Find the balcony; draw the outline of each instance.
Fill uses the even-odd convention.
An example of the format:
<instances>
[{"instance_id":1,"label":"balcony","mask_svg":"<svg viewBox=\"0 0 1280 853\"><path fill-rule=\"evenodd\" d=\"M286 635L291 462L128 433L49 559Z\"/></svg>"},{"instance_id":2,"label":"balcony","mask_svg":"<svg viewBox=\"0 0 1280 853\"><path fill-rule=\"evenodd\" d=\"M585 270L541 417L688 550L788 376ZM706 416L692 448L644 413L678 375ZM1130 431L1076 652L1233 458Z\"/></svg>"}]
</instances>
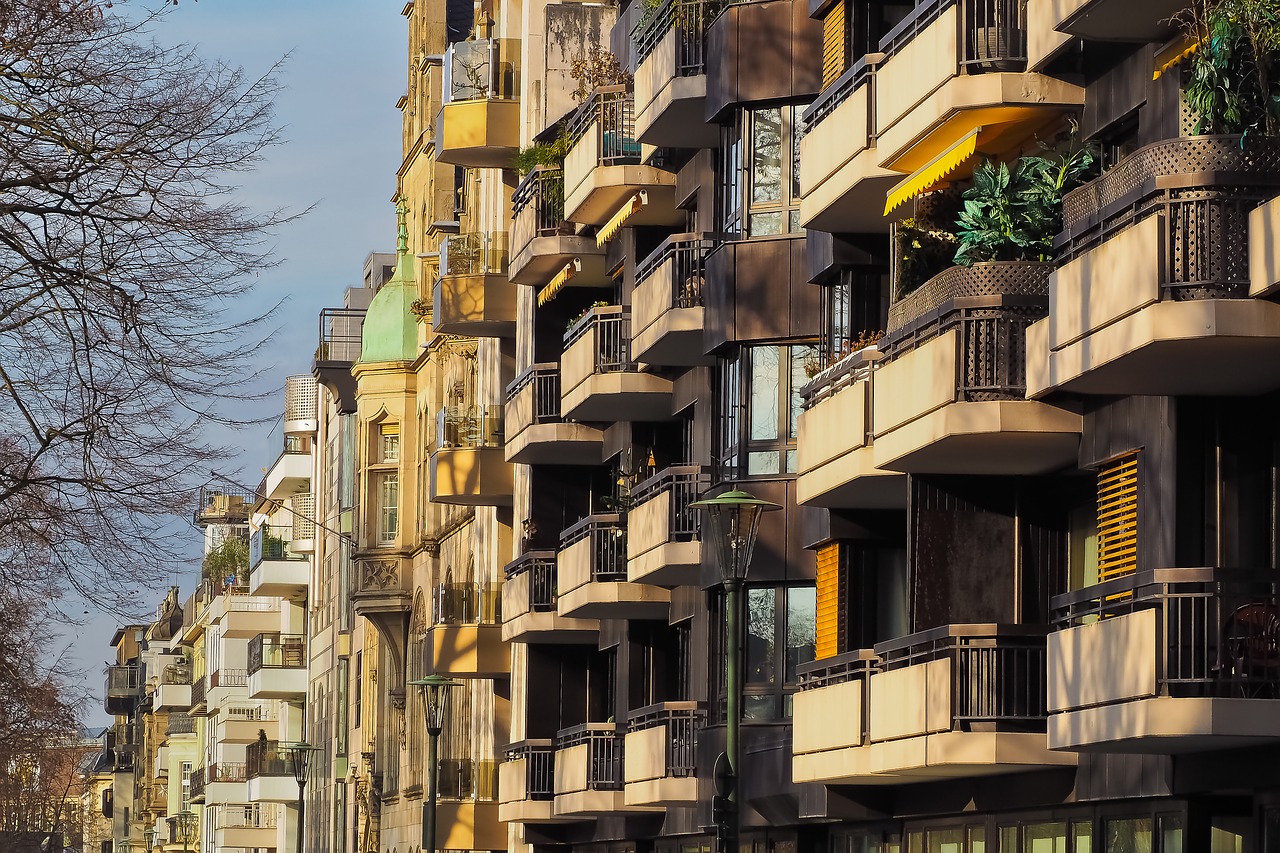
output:
<instances>
[{"instance_id":1,"label":"balcony","mask_svg":"<svg viewBox=\"0 0 1280 853\"><path fill-rule=\"evenodd\" d=\"M436 420L436 437L429 461L429 492L432 502L476 506L498 506L511 504L513 492L512 465L505 460L503 445L503 406L462 406L448 407L439 411Z\"/></svg>"},{"instance_id":2,"label":"balcony","mask_svg":"<svg viewBox=\"0 0 1280 853\"><path fill-rule=\"evenodd\" d=\"M1176 32L1177 24L1172 19L1187 8L1186 0L1140 0L1126 3L1115 0L1058 0L1052 6L1053 12L1047 24L1053 29L1088 40L1139 42L1163 42Z\"/></svg>"},{"instance_id":3,"label":"balcony","mask_svg":"<svg viewBox=\"0 0 1280 853\"><path fill-rule=\"evenodd\" d=\"M191 801L195 803L215 803L244 802L246 792L246 767L245 763L223 762L214 762L194 770L191 779Z\"/></svg>"},{"instance_id":4,"label":"balcony","mask_svg":"<svg viewBox=\"0 0 1280 853\"><path fill-rule=\"evenodd\" d=\"M282 432L286 435L297 434L309 434L317 432L319 415L317 382L314 375L288 376L285 381L285 407Z\"/></svg>"},{"instance_id":5,"label":"balcony","mask_svg":"<svg viewBox=\"0 0 1280 853\"><path fill-rule=\"evenodd\" d=\"M277 843L277 825L281 806L274 804L224 804L215 807L213 818L216 845L220 848L274 848Z\"/></svg>"},{"instance_id":6,"label":"balcony","mask_svg":"<svg viewBox=\"0 0 1280 853\"><path fill-rule=\"evenodd\" d=\"M432 304L432 329L437 332L477 337L513 337L515 333L516 290L507 279L508 255L507 234L502 232L447 235L440 244L439 275L434 286Z\"/></svg>"},{"instance_id":7,"label":"balcony","mask_svg":"<svg viewBox=\"0 0 1280 853\"><path fill-rule=\"evenodd\" d=\"M555 752L552 740L526 740L507 746L506 759L499 767L499 782L500 802L498 812L499 820L511 823L542 823L563 822L553 812Z\"/></svg>"},{"instance_id":8,"label":"balcony","mask_svg":"<svg viewBox=\"0 0 1280 853\"><path fill-rule=\"evenodd\" d=\"M805 665L801 670L802 690L794 699L793 781L833 784L890 785L944 779L958 779L1075 765L1075 755L1049 751L1045 737L1045 630L1034 626L950 625L877 645L874 651L851 652Z\"/></svg>"},{"instance_id":9,"label":"balcony","mask_svg":"<svg viewBox=\"0 0 1280 853\"><path fill-rule=\"evenodd\" d=\"M699 466L674 466L637 485L633 491L636 500L627 515L627 576L630 583L670 587L689 585L700 586L702 551L697 513L689 507L710 484L710 477Z\"/></svg>"},{"instance_id":10,"label":"balcony","mask_svg":"<svg viewBox=\"0 0 1280 853\"><path fill-rule=\"evenodd\" d=\"M315 492L297 493L291 497L289 507L293 516L289 530L289 552L301 556L313 554L315 550L316 512Z\"/></svg>"},{"instance_id":11,"label":"balcony","mask_svg":"<svg viewBox=\"0 0 1280 853\"><path fill-rule=\"evenodd\" d=\"M669 591L650 585L629 582L627 570L627 534L624 517L616 514L600 514L589 516L563 531L557 561L557 611L561 616L594 619L647 619L666 618L670 600Z\"/></svg>"},{"instance_id":12,"label":"balcony","mask_svg":"<svg viewBox=\"0 0 1280 853\"><path fill-rule=\"evenodd\" d=\"M1252 225L1264 223L1250 214L1262 203L1280 193L1280 140L1259 137L1242 146L1239 136L1170 139L1139 149L1096 180L1069 193L1064 200L1064 232L1059 236L1060 264L1050 283L1050 316L1027 331L1032 370L1028 374L1028 395L1039 397L1056 390L1087 394L1200 395L1257 394L1280 385L1280 305L1250 296L1249 246Z\"/></svg>"},{"instance_id":13,"label":"balcony","mask_svg":"<svg viewBox=\"0 0 1280 853\"><path fill-rule=\"evenodd\" d=\"M288 756L281 752L279 742L272 740L264 741L258 740L248 745L245 750L246 757L245 768L247 783L247 801L253 803L296 803L299 793L299 787L293 775L291 762Z\"/></svg>"},{"instance_id":14,"label":"balcony","mask_svg":"<svg viewBox=\"0 0 1280 853\"><path fill-rule=\"evenodd\" d=\"M502 594L498 585L470 583L460 584L440 584L435 595L435 623L428 635L431 656L428 663L433 673L458 678L501 677L510 671L510 649L502 640Z\"/></svg>"},{"instance_id":15,"label":"balcony","mask_svg":"<svg viewBox=\"0 0 1280 853\"><path fill-rule=\"evenodd\" d=\"M521 43L514 39L485 39L453 43L444 56L443 104L437 123L436 157L441 162L476 168L508 168L518 150L520 142L520 117L518 65Z\"/></svg>"},{"instance_id":16,"label":"balcony","mask_svg":"<svg viewBox=\"0 0 1280 853\"><path fill-rule=\"evenodd\" d=\"M327 388L334 396L340 414L353 414L356 410L355 398L356 382L351 373L351 365L359 359L365 313L363 309L341 309L331 308L322 310L319 320L319 341L313 364L313 372L319 384Z\"/></svg>"},{"instance_id":17,"label":"balcony","mask_svg":"<svg viewBox=\"0 0 1280 853\"><path fill-rule=\"evenodd\" d=\"M273 501L280 501L292 497L295 493L308 491L312 472L312 453L307 445L300 445L296 449L291 446L286 448L268 470L260 485L258 492L258 498Z\"/></svg>"},{"instance_id":18,"label":"balcony","mask_svg":"<svg viewBox=\"0 0 1280 853\"><path fill-rule=\"evenodd\" d=\"M143 680L141 667L136 666L110 666L106 668L104 691L104 710L109 714L129 715L143 695Z\"/></svg>"},{"instance_id":19,"label":"balcony","mask_svg":"<svg viewBox=\"0 0 1280 853\"><path fill-rule=\"evenodd\" d=\"M502 589L502 638L503 642L548 643L573 643L594 642L598 632L598 623L594 620L576 619L560 616L557 611L557 555L555 551L529 551L505 567L506 580Z\"/></svg>"},{"instance_id":20,"label":"balcony","mask_svg":"<svg viewBox=\"0 0 1280 853\"><path fill-rule=\"evenodd\" d=\"M244 587L224 587L213 597L209 612L209 624L219 624L221 636L228 639L250 639L258 634L273 630L278 627L280 619L280 603L273 597L247 594L248 590Z\"/></svg>"},{"instance_id":21,"label":"balcony","mask_svg":"<svg viewBox=\"0 0 1280 853\"><path fill-rule=\"evenodd\" d=\"M269 633L256 635L248 644L248 697L255 699L283 699L295 701L305 699L308 693L308 664L306 650L306 635Z\"/></svg>"},{"instance_id":22,"label":"balcony","mask_svg":"<svg viewBox=\"0 0 1280 853\"><path fill-rule=\"evenodd\" d=\"M231 700L245 698L248 682L248 674L246 669L222 667L209 675L206 698L207 708L207 713L211 714L216 712Z\"/></svg>"},{"instance_id":23,"label":"balcony","mask_svg":"<svg viewBox=\"0 0 1280 853\"><path fill-rule=\"evenodd\" d=\"M631 319L627 309L621 306L599 306L590 309L570 326L564 337L565 349L561 364L561 414L574 420L602 422L668 420L671 414L671 381L652 374L640 372L639 366L631 356Z\"/></svg>"},{"instance_id":24,"label":"balcony","mask_svg":"<svg viewBox=\"0 0 1280 853\"><path fill-rule=\"evenodd\" d=\"M208 678L202 674L193 677L191 688L191 700L188 712L193 716L203 716L207 714L207 694Z\"/></svg>"},{"instance_id":25,"label":"balcony","mask_svg":"<svg viewBox=\"0 0 1280 853\"><path fill-rule=\"evenodd\" d=\"M166 737L171 737L185 735L194 735L196 731L195 717L186 713L171 711L167 716L165 732Z\"/></svg>"},{"instance_id":26,"label":"balcony","mask_svg":"<svg viewBox=\"0 0 1280 853\"><path fill-rule=\"evenodd\" d=\"M1053 598L1052 604L1060 629L1049 637L1049 744L1052 748L1084 751L1177 753L1255 745L1280 739L1280 659L1276 628L1280 618L1280 585L1273 575L1205 568L1181 568L1144 571Z\"/></svg>"},{"instance_id":27,"label":"balcony","mask_svg":"<svg viewBox=\"0 0 1280 853\"><path fill-rule=\"evenodd\" d=\"M190 665L185 663L167 665L162 671L153 696L153 711L179 711L186 713L192 705L192 674Z\"/></svg>"},{"instance_id":28,"label":"balcony","mask_svg":"<svg viewBox=\"0 0 1280 853\"><path fill-rule=\"evenodd\" d=\"M696 768L696 734L702 714L696 702L665 702L635 711L630 716L624 751L624 799L627 806L689 806L698 802L698 782Z\"/></svg>"},{"instance_id":29,"label":"balcony","mask_svg":"<svg viewBox=\"0 0 1280 853\"><path fill-rule=\"evenodd\" d=\"M620 736L615 723L589 723L559 731L555 740L554 777L554 814L562 816L579 816L584 818L625 811L623 765L624 738Z\"/></svg>"},{"instance_id":30,"label":"balcony","mask_svg":"<svg viewBox=\"0 0 1280 853\"><path fill-rule=\"evenodd\" d=\"M441 833L438 843L441 850L501 850L507 838L506 828L499 818L498 790L499 762L490 760L476 761L469 759L445 759L440 762L438 820Z\"/></svg>"},{"instance_id":31,"label":"balcony","mask_svg":"<svg viewBox=\"0 0 1280 853\"><path fill-rule=\"evenodd\" d=\"M251 703L236 702L226 704L220 709L216 719L216 741L225 744L247 744L256 740L260 731L270 727L265 724L276 722L279 718L279 711L276 703Z\"/></svg>"},{"instance_id":32,"label":"balcony","mask_svg":"<svg viewBox=\"0 0 1280 853\"><path fill-rule=\"evenodd\" d=\"M585 225L603 226L628 203L644 193L643 201L629 219L629 224L675 226L684 220L684 213L674 207L675 176L671 172L641 163L641 145L636 139L634 127L634 104L632 93L624 86L598 87L569 119L568 130L572 143L564 164L564 211L567 220Z\"/></svg>"},{"instance_id":33,"label":"balcony","mask_svg":"<svg viewBox=\"0 0 1280 853\"><path fill-rule=\"evenodd\" d=\"M523 178L512 194L513 221L511 236L511 257L507 275L512 283L539 286L546 285L559 275L564 275L566 283L576 286L598 286L607 284L610 280L605 271L603 247L599 246L594 236L581 236L574 233L573 225L566 221L564 213L564 175L561 169L543 166L536 168Z\"/></svg>"},{"instance_id":34,"label":"balcony","mask_svg":"<svg viewBox=\"0 0 1280 853\"><path fill-rule=\"evenodd\" d=\"M719 144L718 127L705 121L706 75L706 43L707 29L722 5L714 0L665 0L647 21L637 28L633 35L638 65L634 81L636 118L635 123L636 138L644 143L660 147L693 148L714 148Z\"/></svg>"},{"instance_id":35,"label":"balcony","mask_svg":"<svg viewBox=\"0 0 1280 853\"><path fill-rule=\"evenodd\" d=\"M706 278L705 260L715 243L699 234L678 234L670 237L637 266L635 287L632 298L633 330L632 351L636 360L642 363L665 366L694 366L712 363L706 355L703 331L704 298L703 289Z\"/></svg>"},{"instance_id":36,"label":"balcony","mask_svg":"<svg viewBox=\"0 0 1280 853\"><path fill-rule=\"evenodd\" d=\"M297 524L296 519L294 525L262 525L251 534L249 545L250 573L248 590L252 596L275 597L291 599L305 596L310 580L310 564L306 554L293 552L292 548Z\"/></svg>"},{"instance_id":37,"label":"balcony","mask_svg":"<svg viewBox=\"0 0 1280 853\"><path fill-rule=\"evenodd\" d=\"M1022 475L1045 473L1075 463L1082 421L1079 414L1025 398L1027 378L1027 326L1048 312L1050 265L1037 263L993 262L947 269L889 308L888 333L879 346L886 358L875 370L872 385L874 417L874 456L876 467L912 473Z\"/></svg>"},{"instance_id":38,"label":"balcony","mask_svg":"<svg viewBox=\"0 0 1280 853\"><path fill-rule=\"evenodd\" d=\"M507 461L525 464L600 464L603 444L603 430L566 420L561 415L561 384L560 365L555 363L534 364L520 374L506 389L506 436L505 457Z\"/></svg>"},{"instance_id":39,"label":"balcony","mask_svg":"<svg viewBox=\"0 0 1280 853\"><path fill-rule=\"evenodd\" d=\"M851 353L818 374L801 391L805 408L798 420L797 469L797 501L804 505L871 509L902 508L906 506L906 477L901 473L876 468L874 445L874 396L872 392L876 366L885 355L874 345Z\"/></svg>"}]
</instances>

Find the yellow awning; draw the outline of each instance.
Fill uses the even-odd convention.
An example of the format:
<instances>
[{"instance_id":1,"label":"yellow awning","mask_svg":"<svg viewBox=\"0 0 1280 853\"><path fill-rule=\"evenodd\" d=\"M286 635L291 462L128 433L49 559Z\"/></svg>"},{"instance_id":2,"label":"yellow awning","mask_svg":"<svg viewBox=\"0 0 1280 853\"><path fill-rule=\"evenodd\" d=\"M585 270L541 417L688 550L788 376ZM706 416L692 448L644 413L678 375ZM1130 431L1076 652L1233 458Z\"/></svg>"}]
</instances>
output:
<instances>
[{"instance_id":1,"label":"yellow awning","mask_svg":"<svg viewBox=\"0 0 1280 853\"><path fill-rule=\"evenodd\" d=\"M596 236L597 246L602 247L619 232L628 219L649 203L647 191L639 191L620 207L618 211L599 229Z\"/></svg>"},{"instance_id":2,"label":"yellow awning","mask_svg":"<svg viewBox=\"0 0 1280 853\"><path fill-rule=\"evenodd\" d=\"M1155 68L1152 80L1159 79L1161 75L1183 61L1199 49L1202 40L1192 37L1187 37L1179 41L1173 43L1156 54L1155 59Z\"/></svg>"},{"instance_id":3,"label":"yellow awning","mask_svg":"<svg viewBox=\"0 0 1280 853\"><path fill-rule=\"evenodd\" d=\"M947 148L923 166L905 178L888 191L884 215L887 215L897 207L929 189L975 154L978 135L982 128L973 128L960 139Z\"/></svg>"},{"instance_id":4,"label":"yellow awning","mask_svg":"<svg viewBox=\"0 0 1280 853\"><path fill-rule=\"evenodd\" d=\"M576 275L581 271L582 265L580 258L575 258L566 264L564 268L554 276L551 280L539 293L537 299L537 305L543 306L556 297L561 289Z\"/></svg>"}]
</instances>

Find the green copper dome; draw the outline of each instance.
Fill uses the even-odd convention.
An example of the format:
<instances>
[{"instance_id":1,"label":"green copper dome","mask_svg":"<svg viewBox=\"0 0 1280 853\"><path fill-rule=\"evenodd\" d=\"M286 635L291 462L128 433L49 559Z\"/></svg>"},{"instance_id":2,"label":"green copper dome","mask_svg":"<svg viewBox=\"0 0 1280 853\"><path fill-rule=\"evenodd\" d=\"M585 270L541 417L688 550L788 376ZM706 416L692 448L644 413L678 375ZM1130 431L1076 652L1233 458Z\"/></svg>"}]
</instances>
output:
<instances>
[{"instance_id":1,"label":"green copper dome","mask_svg":"<svg viewBox=\"0 0 1280 853\"><path fill-rule=\"evenodd\" d=\"M397 247L398 259L394 275L378 291L367 310L363 326L360 363L415 360L418 352L418 338L417 321L410 308L417 298L417 289L414 270L414 260L408 251L407 228L403 208L398 210L400 222Z\"/></svg>"}]
</instances>

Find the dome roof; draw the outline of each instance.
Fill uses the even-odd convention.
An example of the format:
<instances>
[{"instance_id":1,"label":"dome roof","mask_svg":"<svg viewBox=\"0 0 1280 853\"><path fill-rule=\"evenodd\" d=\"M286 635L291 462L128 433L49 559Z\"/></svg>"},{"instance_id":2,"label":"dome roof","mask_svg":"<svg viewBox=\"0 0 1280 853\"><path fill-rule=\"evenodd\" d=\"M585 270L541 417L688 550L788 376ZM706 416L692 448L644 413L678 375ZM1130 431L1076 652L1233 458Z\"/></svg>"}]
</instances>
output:
<instances>
[{"instance_id":1,"label":"dome roof","mask_svg":"<svg viewBox=\"0 0 1280 853\"><path fill-rule=\"evenodd\" d=\"M402 214L397 251L398 255L397 266L392 278L383 285L374 297L365 315L359 363L397 361L414 361L418 352L418 337L417 320L411 309L417 298L417 288L414 270L414 259L408 252L407 230Z\"/></svg>"}]
</instances>

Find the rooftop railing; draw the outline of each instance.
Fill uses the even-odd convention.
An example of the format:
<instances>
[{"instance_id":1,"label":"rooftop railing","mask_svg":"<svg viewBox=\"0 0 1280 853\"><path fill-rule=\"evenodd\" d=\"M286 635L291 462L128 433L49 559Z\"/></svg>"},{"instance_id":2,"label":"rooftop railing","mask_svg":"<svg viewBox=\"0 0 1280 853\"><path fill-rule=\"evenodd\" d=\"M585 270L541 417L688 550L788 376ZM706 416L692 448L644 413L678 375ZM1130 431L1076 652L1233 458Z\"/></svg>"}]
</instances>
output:
<instances>
[{"instance_id":1,"label":"rooftop railing","mask_svg":"<svg viewBox=\"0 0 1280 853\"><path fill-rule=\"evenodd\" d=\"M366 312L362 309L326 308L321 311L319 322L319 343L315 358L316 362L330 362L353 363L359 359L363 324Z\"/></svg>"}]
</instances>

